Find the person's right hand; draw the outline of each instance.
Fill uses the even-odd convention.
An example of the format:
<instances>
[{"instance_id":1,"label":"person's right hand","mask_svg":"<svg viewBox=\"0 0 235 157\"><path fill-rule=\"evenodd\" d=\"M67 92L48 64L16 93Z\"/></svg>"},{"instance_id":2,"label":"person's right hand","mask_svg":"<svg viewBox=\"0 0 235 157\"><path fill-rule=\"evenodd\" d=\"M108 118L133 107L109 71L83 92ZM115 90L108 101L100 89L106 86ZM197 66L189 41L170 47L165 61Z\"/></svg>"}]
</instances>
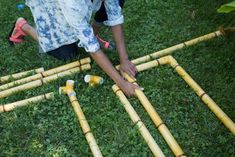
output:
<instances>
[{"instance_id":1,"label":"person's right hand","mask_svg":"<svg viewBox=\"0 0 235 157\"><path fill-rule=\"evenodd\" d=\"M137 85L135 85L127 81L123 81L122 83L118 84L119 88L123 91L126 96L130 97L131 96L135 96L135 92L136 88L138 90L143 90Z\"/></svg>"}]
</instances>

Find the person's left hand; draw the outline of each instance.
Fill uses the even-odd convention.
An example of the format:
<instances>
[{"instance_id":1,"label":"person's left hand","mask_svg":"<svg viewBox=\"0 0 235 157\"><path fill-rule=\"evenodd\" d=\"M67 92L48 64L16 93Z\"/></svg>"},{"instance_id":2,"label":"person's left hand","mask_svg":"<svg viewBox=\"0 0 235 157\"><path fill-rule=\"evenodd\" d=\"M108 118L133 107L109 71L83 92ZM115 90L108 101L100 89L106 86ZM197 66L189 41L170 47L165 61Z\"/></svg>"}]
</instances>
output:
<instances>
[{"instance_id":1,"label":"person's left hand","mask_svg":"<svg viewBox=\"0 0 235 157\"><path fill-rule=\"evenodd\" d=\"M123 73L125 72L126 73L129 75L133 78L135 78L136 75L138 71L137 70L135 66L132 62L127 59L127 60L122 61L120 65L120 72Z\"/></svg>"}]
</instances>

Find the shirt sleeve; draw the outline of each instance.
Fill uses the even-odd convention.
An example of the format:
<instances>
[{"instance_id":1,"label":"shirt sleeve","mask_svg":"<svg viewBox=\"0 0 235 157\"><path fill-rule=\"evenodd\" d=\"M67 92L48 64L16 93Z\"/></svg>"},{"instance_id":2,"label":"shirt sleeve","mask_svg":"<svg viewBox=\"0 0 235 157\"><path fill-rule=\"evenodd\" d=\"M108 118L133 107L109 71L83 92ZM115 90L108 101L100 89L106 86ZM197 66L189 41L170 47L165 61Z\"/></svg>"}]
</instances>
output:
<instances>
[{"instance_id":1,"label":"shirt sleeve","mask_svg":"<svg viewBox=\"0 0 235 157\"><path fill-rule=\"evenodd\" d=\"M108 26L113 26L121 24L123 24L124 20L124 18L122 14L121 8L119 4L119 1L117 0L105 0L104 3L106 11L108 18L108 20L103 22L105 23L104 24Z\"/></svg>"},{"instance_id":2,"label":"shirt sleeve","mask_svg":"<svg viewBox=\"0 0 235 157\"><path fill-rule=\"evenodd\" d=\"M78 0L80 1L74 0L60 0L60 4L61 8L66 20L71 28L72 29L79 40L78 46L81 47L83 47L87 52L92 53L93 53L99 50L100 48L99 42L98 42L96 37L95 36L92 28L89 22L91 15L92 11L90 7L92 7L91 4L87 3L86 0Z\"/></svg>"}]
</instances>

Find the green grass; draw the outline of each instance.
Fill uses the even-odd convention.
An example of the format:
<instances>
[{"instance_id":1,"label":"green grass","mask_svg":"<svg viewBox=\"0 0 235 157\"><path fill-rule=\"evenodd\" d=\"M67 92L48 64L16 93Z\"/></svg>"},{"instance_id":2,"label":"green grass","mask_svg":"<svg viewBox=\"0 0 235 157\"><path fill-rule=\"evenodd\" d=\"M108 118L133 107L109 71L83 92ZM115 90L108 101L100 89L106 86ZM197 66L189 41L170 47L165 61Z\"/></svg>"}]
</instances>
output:
<instances>
[{"instance_id":1,"label":"green grass","mask_svg":"<svg viewBox=\"0 0 235 157\"><path fill-rule=\"evenodd\" d=\"M162 66L140 73L137 77L139 84L144 87L146 94L180 145L188 156L202 156L213 157L217 156L230 157L235 156L235 138L186 84L169 66ZM230 0L192 0L188 1L162 0L130 0L126 2L124 11L125 19L125 33L128 50L131 59L180 43L184 41L216 30L220 26L231 26L235 24L234 13L228 14L219 14L215 11L223 4ZM56 95L55 100L43 102L16 109L12 112L0 114L0 156L80 156L84 157L92 155L73 110L66 96ZM143 157L152 156L151 152L116 96L113 93L111 87L113 83L96 64L92 62L92 70L58 80L42 87L19 93L4 99L0 100L0 104L16 101L52 91L57 92L59 86L63 86L67 79L75 79L78 98L104 156L115 157ZM225 38L221 37L175 52L173 56L186 70L235 122L235 119L235 44L235 34ZM38 54L38 45L29 38L28 42L12 47L7 44L6 37L14 21L20 16L26 17L33 24L30 10L17 11L15 5L21 1L15 0L1 1L0 4L1 11L0 18L0 76L41 67L48 69L65 64L50 57ZM173 156L171 151L143 108L135 98L130 98L131 102L143 121L166 156ZM95 88L88 87L82 79L86 73L100 75L105 78L105 85ZM107 52L113 63L118 65L118 58L116 52ZM79 58L83 58L89 54L82 52ZM103 33L110 36L107 28Z\"/></svg>"}]
</instances>

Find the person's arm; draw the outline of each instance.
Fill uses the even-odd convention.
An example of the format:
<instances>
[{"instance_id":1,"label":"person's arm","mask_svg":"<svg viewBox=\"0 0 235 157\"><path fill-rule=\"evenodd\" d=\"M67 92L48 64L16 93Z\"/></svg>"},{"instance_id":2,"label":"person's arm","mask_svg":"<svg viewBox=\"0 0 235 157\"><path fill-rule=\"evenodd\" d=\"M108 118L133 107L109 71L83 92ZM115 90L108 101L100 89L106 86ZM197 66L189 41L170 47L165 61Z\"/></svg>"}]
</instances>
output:
<instances>
[{"instance_id":1,"label":"person's arm","mask_svg":"<svg viewBox=\"0 0 235 157\"><path fill-rule=\"evenodd\" d=\"M135 89L139 89L139 87L133 84L128 82L122 78L118 72L116 70L109 60L101 50L96 51L98 52L92 53L91 54L92 57L96 62L110 77L128 97L129 96L135 95Z\"/></svg>"},{"instance_id":2,"label":"person's arm","mask_svg":"<svg viewBox=\"0 0 235 157\"><path fill-rule=\"evenodd\" d=\"M134 90L139 87L124 80L116 70L113 66L109 60L100 49L100 46L98 41L94 34L93 30L89 23L87 18L89 15L89 5L86 1L66 0L60 0L59 3L62 7L62 11L65 17L65 18L73 31L76 35L76 36L79 40L78 46L81 47L85 48L86 52L89 52L92 57L97 63L111 78L121 89L126 95L130 96L135 94Z\"/></svg>"},{"instance_id":3,"label":"person's arm","mask_svg":"<svg viewBox=\"0 0 235 157\"><path fill-rule=\"evenodd\" d=\"M124 22L124 18L122 14L120 4L119 6L119 1L115 0L105 0L104 3L108 18L108 20L103 22L105 25L113 27L112 28L113 35L116 43L116 44L120 60L120 71L128 73L129 75L133 77L136 75L137 71L137 70L133 63L130 62L126 49L123 31L122 25Z\"/></svg>"},{"instance_id":4,"label":"person's arm","mask_svg":"<svg viewBox=\"0 0 235 157\"><path fill-rule=\"evenodd\" d=\"M128 55L126 49L124 37L122 25L120 24L121 25L112 26L112 30L118 52L120 60L120 70L127 73L133 77L135 77L137 70L134 64L129 60Z\"/></svg>"}]
</instances>

